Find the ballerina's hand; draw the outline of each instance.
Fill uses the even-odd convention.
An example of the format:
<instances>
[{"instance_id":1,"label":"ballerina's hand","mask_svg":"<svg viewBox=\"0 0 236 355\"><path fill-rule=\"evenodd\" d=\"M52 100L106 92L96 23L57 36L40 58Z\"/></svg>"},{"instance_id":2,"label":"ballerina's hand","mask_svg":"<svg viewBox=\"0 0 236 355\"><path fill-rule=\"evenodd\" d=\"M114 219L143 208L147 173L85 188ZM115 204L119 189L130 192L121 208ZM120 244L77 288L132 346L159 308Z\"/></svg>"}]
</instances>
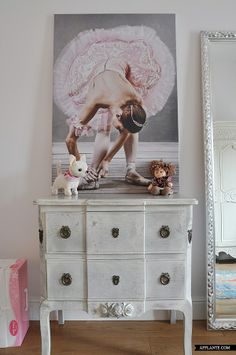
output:
<instances>
[{"instance_id":1,"label":"ballerina's hand","mask_svg":"<svg viewBox=\"0 0 236 355\"><path fill-rule=\"evenodd\" d=\"M82 134L84 127L85 126L80 125L82 126L76 127L74 127L74 132L75 136L79 138Z\"/></svg>"},{"instance_id":2,"label":"ballerina's hand","mask_svg":"<svg viewBox=\"0 0 236 355\"><path fill-rule=\"evenodd\" d=\"M105 160L102 160L102 161L99 166L98 169L98 171L99 177L103 177L107 176L108 172L108 168L109 162Z\"/></svg>"}]
</instances>

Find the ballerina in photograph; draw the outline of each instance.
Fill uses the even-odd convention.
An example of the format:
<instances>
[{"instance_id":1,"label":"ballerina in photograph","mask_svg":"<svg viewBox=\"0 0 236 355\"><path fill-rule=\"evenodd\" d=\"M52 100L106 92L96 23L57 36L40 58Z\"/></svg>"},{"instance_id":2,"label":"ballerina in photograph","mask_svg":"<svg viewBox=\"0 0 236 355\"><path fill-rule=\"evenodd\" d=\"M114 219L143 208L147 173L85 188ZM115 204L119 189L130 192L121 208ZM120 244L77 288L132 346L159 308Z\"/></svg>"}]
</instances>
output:
<instances>
[{"instance_id":1,"label":"ballerina in photograph","mask_svg":"<svg viewBox=\"0 0 236 355\"><path fill-rule=\"evenodd\" d=\"M82 136L96 135L94 143L92 160L87 175L81 182L81 188L98 188L97 178L107 176L109 163L122 146L124 147L126 162L126 182L139 185L147 185L151 182L136 171L136 163L139 133L148 123L149 118L162 110L174 86L175 80L174 60L168 48L159 38L153 29L145 26L121 26L110 29L98 29L80 32L72 41L68 43L57 58L54 68L54 101L66 116L69 130L66 140L68 152L80 159L80 152L76 141ZM110 144L110 135L113 127L117 130L118 135L115 141Z\"/></svg>"}]
</instances>

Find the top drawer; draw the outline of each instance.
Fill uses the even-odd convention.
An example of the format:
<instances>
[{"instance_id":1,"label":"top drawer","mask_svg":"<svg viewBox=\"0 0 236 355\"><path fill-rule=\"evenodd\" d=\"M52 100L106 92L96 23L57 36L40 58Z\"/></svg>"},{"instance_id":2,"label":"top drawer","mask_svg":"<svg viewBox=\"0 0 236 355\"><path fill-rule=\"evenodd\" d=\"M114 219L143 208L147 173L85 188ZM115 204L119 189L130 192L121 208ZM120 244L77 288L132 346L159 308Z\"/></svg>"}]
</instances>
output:
<instances>
[{"instance_id":1,"label":"top drawer","mask_svg":"<svg viewBox=\"0 0 236 355\"><path fill-rule=\"evenodd\" d=\"M110 212L87 212L87 252L92 254L99 253L103 254L126 253L144 253L144 212L127 212L114 211Z\"/></svg>"},{"instance_id":2,"label":"top drawer","mask_svg":"<svg viewBox=\"0 0 236 355\"><path fill-rule=\"evenodd\" d=\"M145 230L146 242L146 252L150 253L169 252L183 252L186 250L188 238L188 233L187 231L191 224L190 216L189 211L189 207L163 207L158 208L158 207L147 209L146 214L146 226Z\"/></svg>"},{"instance_id":3,"label":"top drawer","mask_svg":"<svg viewBox=\"0 0 236 355\"><path fill-rule=\"evenodd\" d=\"M84 213L79 211L75 212L70 211L66 212L61 211L55 212L47 212L45 215L46 244L47 252L81 252L85 251L85 240L84 221L85 217Z\"/></svg>"}]
</instances>

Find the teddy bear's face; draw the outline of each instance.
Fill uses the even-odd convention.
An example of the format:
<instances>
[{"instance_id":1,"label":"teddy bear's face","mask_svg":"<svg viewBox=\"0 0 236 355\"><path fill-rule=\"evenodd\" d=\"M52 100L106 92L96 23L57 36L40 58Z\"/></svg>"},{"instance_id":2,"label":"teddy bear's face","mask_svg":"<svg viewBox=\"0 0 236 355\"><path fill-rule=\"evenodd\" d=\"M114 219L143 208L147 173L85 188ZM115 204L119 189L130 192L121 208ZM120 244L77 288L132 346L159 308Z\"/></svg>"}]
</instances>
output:
<instances>
[{"instance_id":1,"label":"teddy bear's face","mask_svg":"<svg viewBox=\"0 0 236 355\"><path fill-rule=\"evenodd\" d=\"M156 168L154 172L154 177L157 178L165 177L166 176L166 172L163 168L159 167L160 168Z\"/></svg>"}]
</instances>

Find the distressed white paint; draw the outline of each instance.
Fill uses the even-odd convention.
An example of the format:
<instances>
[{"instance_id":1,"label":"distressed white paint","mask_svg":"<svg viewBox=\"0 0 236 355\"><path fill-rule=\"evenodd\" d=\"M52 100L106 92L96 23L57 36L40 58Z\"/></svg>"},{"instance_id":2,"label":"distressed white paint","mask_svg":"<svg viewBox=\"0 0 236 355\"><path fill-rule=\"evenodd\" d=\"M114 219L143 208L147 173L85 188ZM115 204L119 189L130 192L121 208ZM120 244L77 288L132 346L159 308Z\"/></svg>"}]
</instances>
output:
<instances>
[{"instance_id":1,"label":"distressed white paint","mask_svg":"<svg viewBox=\"0 0 236 355\"><path fill-rule=\"evenodd\" d=\"M140 316L148 310L164 310L181 311L184 315L184 333L185 355L191 355L192 310L191 291L191 243L189 239L189 231L192 227L192 205L196 204L196 200L172 196L171 198L160 197L154 198L148 195L144 198L134 195L130 198L119 195L100 199L95 199L84 195L84 199L60 198L53 198L38 200L40 220L40 227L44 231L41 247L42 281L42 299L40 317L42 341L42 355L50 355L50 340L49 313L54 310L59 311L59 322L64 323L63 312L67 310L85 310L92 317L106 319L125 319ZM66 216L67 226L73 229L76 225L76 214L80 225L86 225L86 227L78 230L74 239L86 240L84 252L80 250L69 251L67 247L63 250L52 250L50 240L56 237L60 228L60 221L64 223L62 216ZM166 243L166 239L160 238L158 231L162 225L170 226L171 236L171 242ZM71 284L63 286L62 275L69 272ZM168 273L169 283L163 286L160 279L163 273ZM119 234L117 238L112 237L112 227L119 228ZM114 285L113 276L119 276L119 282ZM171 313L171 322L175 323L175 312ZM154 242L155 237L159 239L158 244ZM56 223L57 228L50 228L50 223L54 227ZM114 242L118 241L117 248ZM86 224L81 219L87 220ZM69 238L64 241L70 242Z\"/></svg>"},{"instance_id":2,"label":"distressed white paint","mask_svg":"<svg viewBox=\"0 0 236 355\"><path fill-rule=\"evenodd\" d=\"M113 300L140 299L144 298L144 271L145 266L144 259L137 259L133 260L131 255L129 260L116 260L116 251L115 249L111 259L105 260L87 259L88 297L89 300L97 299L106 300ZM117 275L120 279L118 284L114 286L112 279L113 275Z\"/></svg>"},{"instance_id":3,"label":"distressed white paint","mask_svg":"<svg viewBox=\"0 0 236 355\"><path fill-rule=\"evenodd\" d=\"M146 295L147 299L151 298L166 299L184 299L185 293L185 261L174 261L170 259L168 260L146 260L146 272L147 276L146 287ZM160 278L163 273L168 273L170 278L170 282L166 285L161 285Z\"/></svg>"},{"instance_id":4,"label":"distressed white paint","mask_svg":"<svg viewBox=\"0 0 236 355\"><path fill-rule=\"evenodd\" d=\"M183 252L186 248L187 240L182 238L183 233L186 229L188 220L186 214L186 208L176 208L168 206L169 207L158 207L153 208L149 207L146 208L146 252L150 252L150 254L154 250L158 252ZM165 238L161 237L160 232L162 227L168 225L170 234Z\"/></svg>"},{"instance_id":5,"label":"distressed white paint","mask_svg":"<svg viewBox=\"0 0 236 355\"><path fill-rule=\"evenodd\" d=\"M101 253L99 254L113 253L114 249L118 253L126 252L131 253L139 253L144 251L144 241L143 237L144 233L144 212L127 212L127 218L124 218L124 212L120 211L109 212L87 212L87 232L90 237L87 240L87 252L90 253ZM118 228L118 236L114 237L112 234L112 228Z\"/></svg>"},{"instance_id":6,"label":"distressed white paint","mask_svg":"<svg viewBox=\"0 0 236 355\"><path fill-rule=\"evenodd\" d=\"M85 238L79 238L78 236L84 235L85 224L85 220L84 215L81 211L73 212L59 212L51 212L46 214L45 218L46 230L46 235L50 236L47 240L47 252L58 252L63 251L74 252L85 251ZM66 239L61 236L61 229L63 225L65 227L70 226L71 235Z\"/></svg>"}]
</instances>

